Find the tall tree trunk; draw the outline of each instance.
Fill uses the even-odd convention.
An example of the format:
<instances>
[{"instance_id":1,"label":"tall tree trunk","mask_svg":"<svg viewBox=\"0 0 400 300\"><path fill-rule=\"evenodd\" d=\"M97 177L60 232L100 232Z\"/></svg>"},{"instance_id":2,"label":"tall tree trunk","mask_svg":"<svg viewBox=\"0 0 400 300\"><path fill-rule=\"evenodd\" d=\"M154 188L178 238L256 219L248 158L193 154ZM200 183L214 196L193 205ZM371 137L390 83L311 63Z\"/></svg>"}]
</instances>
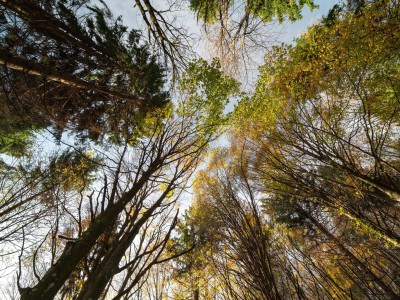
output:
<instances>
[{"instance_id":1,"label":"tall tree trunk","mask_svg":"<svg viewBox=\"0 0 400 300\"><path fill-rule=\"evenodd\" d=\"M92 275L94 278L86 283L82 291L76 300L83 300L98 299L110 280L118 271L119 262L129 247L141 228L152 215L155 210L162 204L162 202L171 190L170 186L163 193L150 209L148 209L132 228L117 245L111 252L108 258L106 258L104 262L99 265L97 274Z\"/></svg>"},{"instance_id":2,"label":"tall tree trunk","mask_svg":"<svg viewBox=\"0 0 400 300\"><path fill-rule=\"evenodd\" d=\"M199 289L197 286L193 292L193 300L199 300L200 298L199 294L200 295Z\"/></svg>"},{"instance_id":3,"label":"tall tree trunk","mask_svg":"<svg viewBox=\"0 0 400 300\"><path fill-rule=\"evenodd\" d=\"M109 205L104 212L99 215L90 225L86 231L74 242L64 249L62 254L55 264L51 267L37 284L32 288L26 288L21 294L21 300L34 300L53 299L59 290L71 274L78 264L89 252L98 239L104 231L118 216L122 212L124 208L144 185L150 177L158 168L161 162L156 160L129 191L123 194L120 199L114 204Z\"/></svg>"}]
</instances>

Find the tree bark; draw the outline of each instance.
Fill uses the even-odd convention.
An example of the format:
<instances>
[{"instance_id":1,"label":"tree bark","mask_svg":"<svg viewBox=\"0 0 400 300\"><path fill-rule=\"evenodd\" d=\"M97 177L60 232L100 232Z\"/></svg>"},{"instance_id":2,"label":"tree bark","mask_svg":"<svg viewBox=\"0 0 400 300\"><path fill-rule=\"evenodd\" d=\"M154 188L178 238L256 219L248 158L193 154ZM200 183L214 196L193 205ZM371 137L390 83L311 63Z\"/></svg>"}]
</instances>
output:
<instances>
[{"instance_id":1,"label":"tree bark","mask_svg":"<svg viewBox=\"0 0 400 300\"><path fill-rule=\"evenodd\" d=\"M102 293L106 287L109 281L117 272L119 263L122 258L141 228L145 223L151 216L156 209L160 206L162 202L171 190L170 188L167 188L151 208L149 208L132 228L127 236L119 242L117 246L112 252L108 259L106 259L105 263L100 265L100 272L89 282L85 286L82 293L78 296L77 300L84 300L99 299Z\"/></svg>"},{"instance_id":2,"label":"tree bark","mask_svg":"<svg viewBox=\"0 0 400 300\"><path fill-rule=\"evenodd\" d=\"M200 295L199 288L198 287L194 290L193 295L193 299L195 300L199 300L200 298L199 293Z\"/></svg>"},{"instance_id":3,"label":"tree bark","mask_svg":"<svg viewBox=\"0 0 400 300\"><path fill-rule=\"evenodd\" d=\"M21 300L34 300L53 299L59 290L79 263L89 252L106 227L116 218L126 205L143 186L157 168L161 162L156 160L142 176L134 186L127 192L122 195L119 201L114 204L107 207L105 211L98 216L90 225L86 231L74 242L70 246L65 248L63 253L54 265L49 269L36 286L26 289L21 295Z\"/></svg>"}]
</instances>

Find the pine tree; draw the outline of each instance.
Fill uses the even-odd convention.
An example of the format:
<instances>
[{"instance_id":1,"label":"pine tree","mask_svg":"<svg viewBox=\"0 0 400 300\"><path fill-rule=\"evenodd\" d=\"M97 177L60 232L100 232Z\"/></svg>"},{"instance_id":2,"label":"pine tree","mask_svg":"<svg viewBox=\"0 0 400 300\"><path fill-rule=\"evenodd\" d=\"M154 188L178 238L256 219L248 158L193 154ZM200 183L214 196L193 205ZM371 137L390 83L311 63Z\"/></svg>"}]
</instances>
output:
<instances>
[{"instance_id":1,"label":"pine tree","mask_svg":"<svg viewBox=\"0 0 400 300\"><path fill-rule=\"evenodd\" d=\"M68 129L80 134L82 138L88 137L100 141L106 133L117 141L120 135L131 136L140 125L140 121L145 113L157 107L162 107L169 101L168 93L164 91L164 70L158 63L155 57L150 55L147 45L140 42L140 33L135 30L129 32L122 22L121 18L114 19L105 4L101 7L88 5L85 1L1 1L4 10L1 21L0 62L3 66L2 87L0 101L7 111L3 117L13 119L18 118L30 128L45 128L51 126L59 132ZM14 128L4 135L11 134Z\"/></svg>"}]
</instances>

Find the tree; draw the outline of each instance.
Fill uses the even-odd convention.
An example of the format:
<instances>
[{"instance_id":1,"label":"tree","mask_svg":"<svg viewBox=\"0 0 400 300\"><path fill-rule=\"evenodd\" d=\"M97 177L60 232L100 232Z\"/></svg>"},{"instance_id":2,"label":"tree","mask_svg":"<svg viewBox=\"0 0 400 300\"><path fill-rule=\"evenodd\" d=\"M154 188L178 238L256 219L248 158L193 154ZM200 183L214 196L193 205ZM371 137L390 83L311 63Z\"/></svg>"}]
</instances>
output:
<instances>
[{"instance_id":1,"label":"tree","mask_svg":"<svg viewBox=\"0 0 400 300\"><path fill-rule=\"evenodd\" d=\"M168 258L164 254L170 235L177 222L177 216L173 217L174 204L187 183L190 176L201 160L210 142L216 137L225 119L222 115L224 106L238 89L238 83L224 76L217 68L217 62L210 66L203 61L191 63L181 87L181 94L187 96L178 102L175 112L170 106L152 113L145 119L142 134L134 140L130 139L118 151L116 157L103 155L101 169L103 180L92 183L87 182L79 191L71 194L60 195L58 204L63 216L56 217L50 222L55 222L48 234L44 235L37 248L32 249L36 253L44 253L46 247L54 248L51 259L42 254L40 258L42 269L37 269L39 255L34 255L31 271L35 278L27 284L36 284L31 288L22 288L21 283L21 269L18 277L20 290L22 299L53 298L59 291L64 295L75 296L79 299L97 298L106 293L111 285L118 290L115 299L125 298L153 266L168 260L183 253L177 253ZM22 254L29 251L22 245L20 257L24 263Z\"/></svg>"},{"instance_id":2,"label":"tree","mask_svg":"<svg viewBox=\"0 0 400 300\"><path fill-rule=\"evenodd\" d=\"M392 207L398 200L396 150L394 146L399 138L393 130L397 121L398 108L394 103L397 93L396 81L397 71L395 50L388 47L397 47L392 40L393 36L389 34L398 21L387 17L399 8L395 4L390 11L380 10L382 3L376 3L368 9L363 9L363 15L351 20L352 12L348 11L342 16L342 20L329 27L323 25L315 26L300 40L295 48L289 46L276 49L264 70L263 78L259 83L259 88L252 104L247 107L244 100L241 113L246 114L244 110L260 112L267 105L270 113L256 116L258 125L267 127L268 131L259 135L264 141L262 149L273 169L279 170L277 176L270 175L283 183L295 186L307 194L320 195L324 204L336 209L343 209L344 213L356 219L364 218L363 222L377 230L389 242L398 243L398 234L376 223L365 214L361 213L359 204L364 203L365 207L374 201L383 207L387 205ZM347 32L364 32L359 40L349 43ZM368 52L360 50L372 45L379 35L382 40L374 51ZM378 105L387 106L383 113ZM322 53L320 47L330 49ZM384 16L388 18L388 22L384 21ZM342 190L336 189L339 184Z\"/></svg>"},{"instance_id":3,"label":"tree","mask_svg":"<svg viewBox=\"0 0 400 300\"><path fill-rule=\"evenodd\" d=\"M269 53L254 96L242 100L236 111L237 133L245 131L244 142L249 149L247 153L253 170L260 178L266 194L265 205L278 213L278 218L290 224L300 224L308 230L313 229L326 237L336 255L346 257L347 264L338 263L340 273L321 264L309 266L311 260L307 260L306 268L318 270L318 275L335 283L334 288L337 292L351 295L351 291L338 291L342 275L350 279L358 295L373 297L377 295L391 299L398 297L398 285L392 276L398 268L397 256L392 253L399 243L398 204L398 132L397 80L398 76L398 18L392 18L398 13L399 5L397 1L371 1L353 11L351 7L336 14L333 22L324 22L310 28L294 45L277 47ZM379 261L370 261L374 252ZM363 274L361 280L354 276L358 272ZM374 289L364 283L372 280ZM309 242L316 238L307 233ZM332 231L338 231L339 236L332 235ZM386 257L391 257L392 264L387 261Z\"/></svg>"},{"instance_id":4,"label":"tree","mask_svg":"<svg viewBox=\"0 0 400 300\"><path fill-rule=\"evenodd\" d=\"M158 7L148 0L135 0L135 5L139 10L145 25L147 27L149 43L152 47L159 55L164 57L165 66L170 66L174 79L177 79L181 75L191 58L196 56L192 47L195 38L188 33L188 28L180 25L174 12L179 9L182 4L181 1L176 1L169 3L162 3L168 7Z\"/></svg>"},{"instance_id":5,"label":"tree","mask_svg":"<svg viewBox=\"0 0 400 300\"><path fill-rule=\"evenodd\" d=\"M249 75L248 70L255 65L254 60L254 56L261 55L276 41L276 34L271 33L275 30L273 25L275 19L280 23L287 18L292 22L301 19L301 11L306 4L312 10L316 7L312 1L241 1L216 0L190 0L190 8L197 14L197 18L203 25L207 42L207 48L211 50L211 55L215 56L219 58L224 69L229 75L242 80L247 80ZM247 76L243 76L244 69L246 75Z\"/></svg>"},{"instance_id":6,"label":"tree","mask_svg":"<svg viewBox=\"0 0 400 300\"><path fill-rule=\"evenodd\" d=\"M304 299L304 293L290 274L285 271L286 267L285 258L280 251L275 237L273 228L262 215L261 211L259 194L255 182L251 180L246 161L237 150L229 149L219 149L211 159L207 169L199 173L196 188L196 198L191 213L199 232L205 236L206 244L205 249L211 249L208 254L204 252L205 260L217 270L221 288L228 298L239 299L247 298L256 299L279 299L294 298Z\"/></svg>"},{"instance_id":7,"label":"tree","mask_svg":"<svg viewBox=\"0 0 400 300\"><path fill-rule=\"evenodd\" d=\"M0 204L0 273L16 274L14 285L23 299L177 299L398 299L400 294L400 269L399 102L399 0L360 1L350 0L347 5L333 7L329 14L296 40L294 44L274 47L268 53L253 93L241 93L239 83L225 74L218 59L189 61L184 51L189 50L185 34L167 15L178 2L174 2L164 11L149 0L138 0L134 2L148 29L148 43L142 41L140 32L134 30L129 33L120 18L114 19L105 4L92 5L82 0L0 1L4 13L0 18L0 60L2 67L0 105ZM190 1L209 36L214 28L228 60L260 42L254 37L268 21L297 20L304 5L314 8L313 1L209 1ZM54 151L33 143L37 132L53 131L59 143ZM172 73L173 104L164 88L164 71L157 59L163 56ZM179 200L194 191L192 206L183 215L178 212ZM231 146L212 149L213 142L226 132ZM63 139L65 130L82 139L79 146ZM239 100L233 112L226 114L226 105L234 98Z\"/></svg>"},{"instance_id":8,"label":"tree","mask_svg":"<svg viewBox=\"0 0 400 300\"><path fill-rule=\"evenodd\" d=\"M300 18L301 18L301 11L304 5L308 5L310 9L315 8L313 1L294 1L290 2L280 1L276 2L266 0L268 1L251 1L245 4L245 14L243 23L248 22L248 18L251 16L259 17L264 22L271 21L275 16L281 23L287 15L289 20L293 22ZM209 1L197 0L191 0L191 8L198 13L198 18L207 23L213 23L219 20L222 15L226 15L229 8L236 4L232 1L213 0Z\"/></svg>"},{"instance_id":9,"label":"tree","mask_svg":"<svg viewBox=\"0 0 400 300\"><path fill-rule=\"evenodd\" d=\"M164 70L150 53L146 44L141 44L139 31L133 30L128 33L120 18L114 20L107 7L87 6L84 1L43 1L39 2L25 1L1 1L4 11L2 25L3 34L1 40L0 63L5 66L2 78L2 106L7 108L5 118L25 123L28 129L52 127L60 131L68 129L96 140L108 135L118 142L119 135L132 136L139 125L144 113L163 106L168 102L168 93L163 90L164 82ZM15 121L15 127L4 133L8 135L19 129Z\"/></svg>"}]
</instances>

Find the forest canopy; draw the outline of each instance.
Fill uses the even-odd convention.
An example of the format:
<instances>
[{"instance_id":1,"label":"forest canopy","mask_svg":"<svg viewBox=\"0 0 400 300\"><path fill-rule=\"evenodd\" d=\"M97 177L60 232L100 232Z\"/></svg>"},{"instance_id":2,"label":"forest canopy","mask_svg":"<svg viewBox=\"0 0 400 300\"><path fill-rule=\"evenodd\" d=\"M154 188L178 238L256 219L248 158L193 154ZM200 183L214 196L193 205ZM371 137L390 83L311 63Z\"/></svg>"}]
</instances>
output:
<instances>
[{"instance_id":1,"label":"forest canopy","mask_svg":"<svg viewBox=\"0 0 400 300\"><path fill-rule=\"evenodd\" d=\"M206 0L174 1L134 0L130 4L136 13L131 20L114 15L112 2L79 0L0 0L0 299L114 299L267 299L400 299L400 2L396 0L359 0L339 1L321 18L291 42L267 42L272 27L286 22L296 24L307 11L317 11L320 2L311 0L239 1ZM253 65L248 63L256 53L264 57L255 82L247 77ZM178 23L181 11L197 21L197 37L190 33L192 22ZM201 53L195 39L203 41L210 51Z\"/></svg>"}]
</instances>

